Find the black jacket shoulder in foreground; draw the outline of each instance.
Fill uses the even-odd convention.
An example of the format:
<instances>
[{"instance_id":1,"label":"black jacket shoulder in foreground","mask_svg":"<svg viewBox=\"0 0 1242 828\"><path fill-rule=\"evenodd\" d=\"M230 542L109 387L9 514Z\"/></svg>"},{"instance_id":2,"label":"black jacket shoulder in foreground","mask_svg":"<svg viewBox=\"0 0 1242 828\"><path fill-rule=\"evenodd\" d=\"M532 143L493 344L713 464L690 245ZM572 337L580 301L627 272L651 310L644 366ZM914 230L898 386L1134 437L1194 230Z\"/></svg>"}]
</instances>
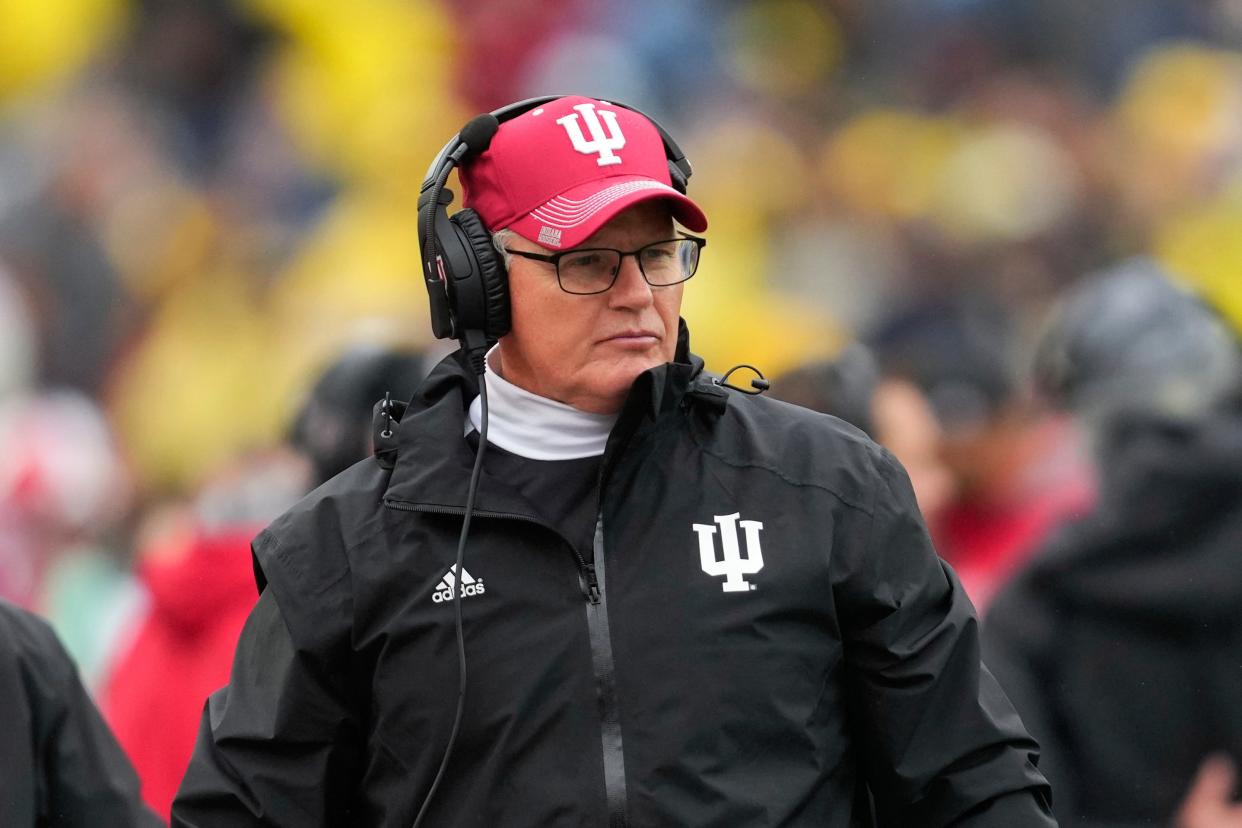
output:
<instances>
[{"instance_id":1,"label":"black jacket shoulder in foreground","mask_svg":"<svg viewBox=\"0 0 1242 828\"><path fill-rule=\"evenodd\" d=\"M427 825L581 826L850 826L868 824L871 797L879 825L1050 826L1047 785L1035 768L1038 750L980 659L975 612L929 542L904 473L887 453L838 420L716 386L686 352L680 361L641 374L611 435L602 465L595 548L584 553L541 520L539 511L485 465L460 584L469 673L464 720L454 756L429 813ZM476 394L474 378L450 357L424 383L399 422L395 462L359 464L311 495L256 539L253 549L269 583L242 635L230 684L207 704L197 749L174 808L174 825L409 825L433 778L452 724L457 683L452 571L474 453L463 434L466 407Z\"/></svg>"},{"instance_id":2,"label":"black jacket shoulder in foreground","mask_svg":"<svg viewBox=\"0 0 1242 828\"><path fill-rule=\"evenodd\" d=\"M38 826L119 826L160 826L160 820L142 804L134 771L81 684L76 667L47 622L0 599L0 710L5 724L0 729L0 814L4 827L22 828Z\"/></svg>"}]
</instances>

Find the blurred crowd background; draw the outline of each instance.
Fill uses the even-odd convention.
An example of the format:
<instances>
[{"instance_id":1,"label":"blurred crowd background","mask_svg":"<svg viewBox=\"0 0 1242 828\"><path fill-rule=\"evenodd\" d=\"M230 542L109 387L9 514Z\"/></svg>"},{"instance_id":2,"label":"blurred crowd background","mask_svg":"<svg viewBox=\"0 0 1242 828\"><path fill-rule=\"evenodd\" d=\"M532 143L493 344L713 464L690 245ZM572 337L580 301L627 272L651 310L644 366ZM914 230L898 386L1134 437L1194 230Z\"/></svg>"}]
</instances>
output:
<instances>
[{"instance_id":1,"label":"blurred crowd background","mask_svg":"<svg viewBox=\"0 0 1242 828\"><path fill-rule=\"evenodd\" d=\"M907 463L936 538L981 609L1048 530L1093 502L1092 474L1077 440L1028 390L1034 347L1056 302L1097 274L1140 256L1207 300L1236 330L1242 325L1242 0L453 0L0 0L0 595L49 616L98 694L136 672L116 670L154 613L167 613L168 651L237 601L203 685L212 690L251 600L247 537L315 482L319 472L295 449L314 381L349 348L415 353L424 369L445 348L430 340L414 222L417 192L433 154L470 116L527 96L573 91L640 106L674 133L696 167L689 189L711 220L704 262L685 296L693 348L717 371L742 361L793 379L782 395L795 397L827 376L835 414L865 385L868 410L854 418ZM126 721L122 703L105 709L114 723Z\"/></svg>"}]
</instances>

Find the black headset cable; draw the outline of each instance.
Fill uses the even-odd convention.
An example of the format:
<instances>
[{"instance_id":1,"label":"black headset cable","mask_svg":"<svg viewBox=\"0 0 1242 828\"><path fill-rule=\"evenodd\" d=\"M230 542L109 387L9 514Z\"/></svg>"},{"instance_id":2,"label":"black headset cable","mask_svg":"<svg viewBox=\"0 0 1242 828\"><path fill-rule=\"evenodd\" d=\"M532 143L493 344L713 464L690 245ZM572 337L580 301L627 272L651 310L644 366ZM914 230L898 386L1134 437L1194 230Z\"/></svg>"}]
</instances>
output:
<instances>
[{"instance_id":1,"label":"black headset cable","mask_svg":"<svg viewBox=\"0 0 1242 828\"><path fill-rule=\"evenodd\" d=\"M463 716L467 681L466 657L461 603L462 593L461 575L463 571L464 555L478 488L484 456L488 442L488 403L485 377L481 376L479 384L481 407L480 439L471 475L454 569L455 594L454 599L455 625L459 671L458 697L452 728L436 775L425 797L413 824L413 828L420 827L449 764L457 738Z\"/></svg>"}]
</instances>

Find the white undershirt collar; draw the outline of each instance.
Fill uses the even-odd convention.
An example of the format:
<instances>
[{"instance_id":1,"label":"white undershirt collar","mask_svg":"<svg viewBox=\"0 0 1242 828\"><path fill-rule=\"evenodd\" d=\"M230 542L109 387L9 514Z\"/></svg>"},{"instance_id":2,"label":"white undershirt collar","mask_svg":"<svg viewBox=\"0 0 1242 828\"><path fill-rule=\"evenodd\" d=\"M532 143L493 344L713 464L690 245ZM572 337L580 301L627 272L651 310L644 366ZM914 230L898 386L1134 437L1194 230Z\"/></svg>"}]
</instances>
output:
<instances>
[{"instance_id":1,"label":"white undershirt collar","mask_svg":"<svg viewBox=\"0 0 1242 828\"><path fill-rule=\"evenodd\" d=\"M484 379L488 391L489 413L488 442L513 454L535 460L563 460L602 456L608 436L619 415L585 412L563 403L540 396L510 383L492 369L491 358L498 345L486 354ZM481 399L477 396L469 407L465 432L481 430Z\"/></svg>"}]
</instances>

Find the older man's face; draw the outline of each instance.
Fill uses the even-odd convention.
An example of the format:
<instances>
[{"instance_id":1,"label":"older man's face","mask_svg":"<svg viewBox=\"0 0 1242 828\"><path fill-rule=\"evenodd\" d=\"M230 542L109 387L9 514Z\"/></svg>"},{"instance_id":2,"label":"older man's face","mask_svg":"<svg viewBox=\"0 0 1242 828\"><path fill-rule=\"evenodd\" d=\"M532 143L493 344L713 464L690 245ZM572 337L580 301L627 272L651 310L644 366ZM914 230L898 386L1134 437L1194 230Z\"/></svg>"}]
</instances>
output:
<instances>
[{"instance_id":1,"label":"older man's face","mask_svg":"<svg viewBox=\"0 0 1242 828\"><path fill-rule=\"evenodd\" d=\"M635 377L649 368L671 361L675 351L683 284L653 288L645 281L634 257L624 257L616 282L610 290L596 295L573 295L560 290L553 264L513 257L508 273L512 308L512 330L500 340L499 372L507 380L531 392L594 413L618 412ZM661 201L644 202L621 212L579 247L607 247L627 251L675 236L670 212ZM541 253L551 252L521 237L509 243L510 249Z\"/></svg>"}]
</instances>

